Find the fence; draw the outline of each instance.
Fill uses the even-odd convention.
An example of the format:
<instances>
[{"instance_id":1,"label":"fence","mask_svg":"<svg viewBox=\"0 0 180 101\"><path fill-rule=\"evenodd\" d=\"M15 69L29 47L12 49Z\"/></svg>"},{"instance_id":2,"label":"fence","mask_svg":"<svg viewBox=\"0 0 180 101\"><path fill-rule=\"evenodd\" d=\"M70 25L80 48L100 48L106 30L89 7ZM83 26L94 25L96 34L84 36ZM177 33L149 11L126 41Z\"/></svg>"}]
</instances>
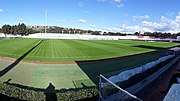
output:
<instances>
[{"instance_id":1,"label":"fence","mask_svg":"<svg viewBox=\"0 0 180 101\"><path fill-rule=\"evenodd\" d=\"M126 91L121 88L106 78L102 75L100 75L99 80L99 101L142 101L142 100L133 95Z\"/></svg>"}]
</instances>

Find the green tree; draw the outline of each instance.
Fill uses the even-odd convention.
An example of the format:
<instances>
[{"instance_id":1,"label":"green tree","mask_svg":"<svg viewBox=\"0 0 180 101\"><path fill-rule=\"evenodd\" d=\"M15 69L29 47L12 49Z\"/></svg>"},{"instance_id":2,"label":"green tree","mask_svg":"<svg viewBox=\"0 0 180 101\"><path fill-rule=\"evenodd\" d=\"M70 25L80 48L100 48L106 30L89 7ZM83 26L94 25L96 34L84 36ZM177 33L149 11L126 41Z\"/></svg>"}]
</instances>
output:
<instances>
[{"instance_id":1,"label":"green tree","mask_svg":"<svg viewBox=\"0 0 180 101\"><path fill-rule=\"evenodd\" d=\"M35 33L35 31L31 28L27 28L27 32L26 35Z\"/></svg>"},{"instance_id":2,"label":"green tree","mask_svg":"<svg viewBox=\"0 0 180 101\"><path fill-rule=\"evenodd\" d=\"M140 33L139 32L135 32L134 35L140 35Z\"/></svg>"},{"instance_id":3,"label":"green tree","mask_svg":"<svg viewBox=\"0 0 180 101\"><path fill-rule=\"evenodd\" d=\"M95 31L91 34L94 35L100 35L100 31Z\"/></svg>"},{"instance_id":4,"label":"green tree","mask_svg":"<svg viewBox=\"0 0 180 101\"><path fill-rule=\"evenodd\" d=\"M0 33L2 33L2 28L0 28Z\"/></svg>"},{"instance_id":5,"label":"green tree","mask_svg":"<svg viewBox=\"0 0 180 101\"><path fill-rule=\"evenodd\" d=\"M6 35L11 33L11 26L10 25L6 25L6 24L2 26L2 31L5 35L6 38L8 36Z\"/></svg>"},{"instance_id":6,"label":"green tree","mask_svg":"<svg viewBox=\"0 0 180 101\"><path fill-rule=\"evenodd\" d=\"M11 34L14 34L14 30L15 26L13 26L15 25L11 26Z\"/></svg>"},{"instance_id":7,"label":"green tree","mask_svg":"<svg viewBox=\"0 0 180 101\"><path fill-rule=\"evenodd\" d=\"M180 32L179 33L178 31L177 36L180 36Z\"/></svg>"},{"instance_id":8,"label":"green tree","mask_svg":"<svg viewBox=\"0 0 180 101\"><path fill-rule=\"evenodd\" d=\"M20 24L19 22L18 27L18 34L25 35L27 31L26 26L24 23Z\"/></svg>"},{"instance_id":9,"label":"green tree","mask_svg":"<svg viewBox=\"0 0 180 101\"><path fill-rule=\"evenodd\" d=\"M15 35L18 34L18 26L16 25L14 25L14 31L13 31Z\"/></svg>"}]
</instances>

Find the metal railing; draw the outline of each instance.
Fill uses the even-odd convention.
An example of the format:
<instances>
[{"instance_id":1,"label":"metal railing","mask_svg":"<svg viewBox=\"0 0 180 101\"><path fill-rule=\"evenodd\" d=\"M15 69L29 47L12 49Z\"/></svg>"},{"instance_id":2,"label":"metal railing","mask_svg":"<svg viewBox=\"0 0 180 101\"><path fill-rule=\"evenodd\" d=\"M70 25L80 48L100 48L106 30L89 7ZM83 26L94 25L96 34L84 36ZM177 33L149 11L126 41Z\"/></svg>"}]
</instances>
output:
<instances>
[{"instance_id":1,"label":"metal railing","mask_svg":"<svg viewBox=\"0 0 180 101\"><path fill-rule=\"evenodd\" d=\"M102 75L100 73L99 82L99 101L144 101L135 96L123 89L118 86L112 82Z\"/></svg>"}]
</instances>

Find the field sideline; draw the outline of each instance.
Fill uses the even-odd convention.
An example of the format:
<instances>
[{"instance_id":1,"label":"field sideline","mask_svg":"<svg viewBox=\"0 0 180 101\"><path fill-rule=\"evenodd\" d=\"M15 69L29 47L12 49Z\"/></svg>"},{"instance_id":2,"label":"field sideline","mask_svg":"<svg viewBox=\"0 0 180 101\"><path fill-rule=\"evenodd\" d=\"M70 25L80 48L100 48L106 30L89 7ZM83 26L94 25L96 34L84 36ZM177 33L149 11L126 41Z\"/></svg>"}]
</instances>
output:
<instances>
[{"instance_id":1,"label":"field sideline","mask_svg":"<svg viewBox=\"0 0 180 101\"><path fill-rule=\"evenodd\" d=\"M40 88L46 88L51 81L57 89L64 88L69 88L82 87L82 83L88 86L91 86L98 83L98 79L97 77L100 73L102 74L109 75L116 74L122 71L127 69L136 67L146 63L152 61L165 54L166 52L165 48L171 47L179 45L178 43L158 42L147 42L141 41L121 40L76 40L44 39L24 39L18 38L16 39L0 40L0 56L4 58L14 58L19 60L17 61L41 62L54 63L73 62L73 64L37 64L25 62L20 62L16 64L12 61L4 60L0 59L0 75L4 68L5 69L13 65L13 66L8 72L1 76L0 81L4 82L11 78L11 82L35 87ZM111 60L98 61L88 62L80 62L86 60L91 60L106 59L109 58L115 58ZM129 59L129 54L132 55ZM141 55L134 55L139 53ZM128 57L122 57L123 56L128 56ZM123 58L116 58L117 57L121 57Z\"/></svg>"}]
</instances>

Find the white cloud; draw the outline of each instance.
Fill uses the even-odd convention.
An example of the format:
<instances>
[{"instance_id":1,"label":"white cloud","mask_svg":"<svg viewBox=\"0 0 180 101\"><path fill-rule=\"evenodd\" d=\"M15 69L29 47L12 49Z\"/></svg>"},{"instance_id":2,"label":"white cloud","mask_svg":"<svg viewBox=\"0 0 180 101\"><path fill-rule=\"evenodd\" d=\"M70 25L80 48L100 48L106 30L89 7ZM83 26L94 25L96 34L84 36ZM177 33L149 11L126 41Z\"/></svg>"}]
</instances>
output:
<instances>
[{"instance_id":1,"label":"white cloud","mask_svg":"<svg viewBox=\"0 0 180 101\"><path fill-rule=\"evenodd\" d=\"M86 23L86 20L82 19L79 19L78 22L81 23Z\"/></svg>"},{"instance_id":2,"label":"white cloud","mask_svg":"<svg viewBox=\"0 0 180 101\"><path fill-rule=\"evenodd\" d=\"M90 27L92 28L96 28L96 26L91 24Z\"/></svg>"},{"instance_id":3,"label":"white cloud","mask_svg":"<svg viewBox=\"0 0 180 101\"><path fill-rule=\"evenodd\" d=\"M124 24L121 26L114 26L111 28L105 28L106 31L114 32L129 33L140 32L138 31L145 32L167 32L176 33L180 31L180 12L178 12L178 16L177 14L174 19L163 16L160 17L159 22L155 22L147 21L146 20L141 22L141 24L140 25L136 25L132 26L128 24ZM135 17L139 19L149 18L151 17L145 16L137 16L139 17Z\"/></svg>"},{"instance_id":4,"label":"white cloud","mask_svg":"<svg viewBox=\"0 0 180 101\"><path fill-rule=\"evenodd\" d=\"M111 28L112 29L108 28L110 32L123 32L124 29L115 27Z\"/></svg>"},{"instance_id":5,"label":"white cloud","mask_svg":"<svg viewBox=\"0 0 180 101\"><path fill-rule=\"evenodd\" d=\"M154 22L143 21L142 24L144 27L156 28L161 27L164 25Z\"/></svg>"},{"instance_id":6,"label":"white cloud","mask_svg":"<svg viewBox=\"0 0 180 101\"><path fill-rule=\"evenodd\" d=\"M117 26L116 26L112 28L104 28L105 31L110 32L115 32L128 33L133 33L137 31L140 31L140 26L126 26L124 25L119 27Z\"/></svg>"},{"instance_id":7,"label":"white cloud","mask_svg":"<svg viewBox=\"0 0 180 101\"><path fill-rule=\"evenodd\" d=\"M161 22L171 22L172 20L164 16L161 16Z\"/></svg>"},{"instance_id":8,"label":"white cloud","mask_svg":"<svg viewBox=\"0 0 180 101\"><path fill-rule=\"evenodd\" d=\"M168 31L172 29L173 28L169 27L171 26L166 23L164 23L160 22L162 23L153 22L143 21L142 23L142 27L148 28L152 30L153 31L157 31L164 32Z\"/></svg>"},{"instance_id":9,"label":"white cloud","mask_svg":"<svg viewBox=\"0 0 180 101\"><path fill-rule=\"evenodd\" d=\"M160 32L167 32L178 33L176 32L180 31L180 14L176 16L175 19L171 19L164 16L161 16L160 22L153 22L143 21L142 24L142 28L146 28L151 30L151 32L157 31Z\"/></svg>"},{"instance_id":10,"label":"white cloud","mask_svg":"<svg viewBox=\"0 0 180 101\"><path fill-rule=\"evenodd\" d=\"M124 6L124 4L121 4L117 5L118 8L120 8Z\"/></svg>"},{"instance_id":11,"label":"white cloud","mask_svg":"<svg viewBox=\"0 0 180 101\"><path fill-rule=\"evenodd\" d=\"M110 4L114 4L115 5L119 8L124 6L123 2L125 1L123 0L98 0L96 1L101 2L105 3L105 2Z\"/></svg>"},{"instance_id":12,"label":"white cloud","mask_svg":"<svg viewBox=\"0 0 180 101\"><path fill-rule=\"evenodd\" d=\"M133 20L136 21L138 19L147 19L151 17L148 15L144 15L142 16L133 16Z\"/></svg>"},{"instance_id":13,"label":"white cloud","mask_svg":"<svg viewBox=\"0 0 180 101\"><path fill-rule=\"evenodd\" d=\"M0 12L4 12L4 10L2 9L0 9Z\"/></svg>"},{"instance_id":14,"label":"white cloud","mask_svg":"<svg viewBox=\"0 0 180 101\"><path fill-rule=\"evenodd\" d=\"M175 22L179 24L180 24L180 12L178 13L179 15L177 17L176 15Z\"/></svg>"},{"instance_id":15,"label":"white cloud","mask_svg":"<svg viewBox=\"0 0 180 101\"><path fill-rule=\"evenodd\" d=\"M114 2L115 2L119 3L123 1L121 0L114 0Z\"/></svg>"},{"instance_id":16,"label":"white cloud","mask_svg":"<svg viewBox=\"0 0 180 101\"><path fill-rule=\"evenodd\" d=\"M131 32L129 33L140 31L141 30L140 26L125 26L121 27L122 31L120 32Z\"/></svg>"},{"instance_id":17,"label":"white cloud","mask_svg":"<svg viewBox=\"0 0 180 101\"><path fill-rule=\"evenodd\" d=\"M23 18L17 18L17 20L22 21L23 21Z\"/></svg>"},{"instance_id":18,"label":"white cloud","mask_svg":"<svg viewBox=\"0 0 180 101\"><path fill-rule=\"evenodd\" d=\"M110 0L116 5L117 5L118 8L120 8L124 6L123 2L124 4L124 0Z\"/></svg>"}]
</instances>

